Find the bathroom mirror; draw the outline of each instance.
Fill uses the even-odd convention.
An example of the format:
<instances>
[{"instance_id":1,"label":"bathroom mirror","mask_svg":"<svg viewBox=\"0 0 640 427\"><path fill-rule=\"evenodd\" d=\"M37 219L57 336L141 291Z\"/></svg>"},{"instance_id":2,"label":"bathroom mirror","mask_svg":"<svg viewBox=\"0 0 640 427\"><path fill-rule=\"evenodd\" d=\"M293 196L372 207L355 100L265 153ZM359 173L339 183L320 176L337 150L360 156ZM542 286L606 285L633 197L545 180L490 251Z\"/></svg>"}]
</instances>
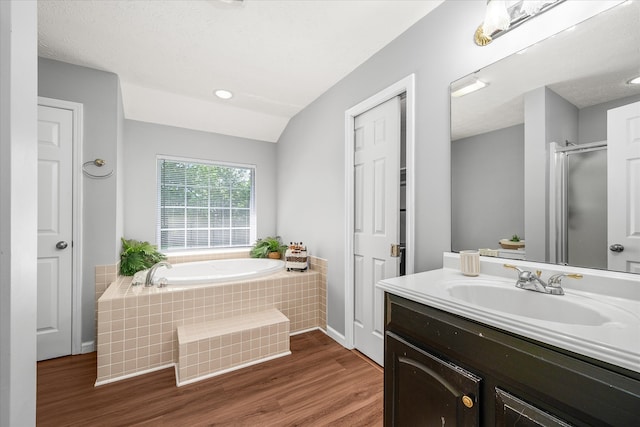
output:
<instances>
[{"instance_id":1,"label":"bathroom mirror","mask_svg":"<svg viewBox=\"0 0 640 427\"><path fill-rule=\"evenodd\" d=\"M619 4L573 27L452 83L451 93L477 80L488 84L483 88L465 95L451 97L452 251L471 249L489 249L486 254L509 258L640 273L640 259L615 263L616 253L609 248L615 243L607 234L609 218L607 202L611 202L611 189L624 188L625 182L608 181L607 159L613 157L607 145L608 110L640 102L640 86L627 83L640 75L640 1ZM509 246L509 241L515 234L524 241Z\"/></svg>"}]
</instances>

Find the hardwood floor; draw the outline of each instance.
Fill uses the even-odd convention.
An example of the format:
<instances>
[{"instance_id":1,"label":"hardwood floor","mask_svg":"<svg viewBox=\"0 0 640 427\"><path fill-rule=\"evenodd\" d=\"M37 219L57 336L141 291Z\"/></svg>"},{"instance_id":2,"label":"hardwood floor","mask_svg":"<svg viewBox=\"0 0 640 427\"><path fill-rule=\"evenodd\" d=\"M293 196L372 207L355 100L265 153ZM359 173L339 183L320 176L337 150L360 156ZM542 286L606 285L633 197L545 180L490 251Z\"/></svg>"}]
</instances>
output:
<instances>
[{"instance_id":1,"label":"hardwood floor","mask_svg":"<svg viewBox=\"0 0 640 427\"><path fill-rule=\"evenodd\" d=\"M40 426L381 426L383 417L383 370L358 352L346 350L319 330L291 337L291 355L182 387L176 387L174 369L172 368L94 388L96 373L96 353L70 356L38 363L37 422Z\"/></svg>"}]
</instances>

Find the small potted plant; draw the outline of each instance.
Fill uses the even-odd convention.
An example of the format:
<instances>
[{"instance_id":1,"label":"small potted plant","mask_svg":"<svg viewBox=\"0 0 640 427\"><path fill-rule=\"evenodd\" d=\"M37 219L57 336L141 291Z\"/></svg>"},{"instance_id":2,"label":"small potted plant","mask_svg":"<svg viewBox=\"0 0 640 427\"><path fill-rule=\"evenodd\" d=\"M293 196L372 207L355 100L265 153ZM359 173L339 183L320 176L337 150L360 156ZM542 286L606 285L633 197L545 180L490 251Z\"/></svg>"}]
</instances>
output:
<instances>
[{"instance_id":1,"label":"small potted plant","mask_svg":"<svg viewBox=\"0 0 640 427\"><path fill-rule=\"evenodd\" d=\"M281 242L280 236L273 237L267 237L257 240L250 252L250 256L254 258L267 258L280 259L282 255L287 248L288 247Z\"/></svg>"},{"instance_id":2,"label":"small potted plant","mask_svg":"<svg viewBox=\"0 0 640 427\"><path fill-rule=\"evenodd\" d=\"M157 251L156 247L147 242L138 241L133 239L128 240L121 237L122 244L122 248L120 256L120 274L126 276L133 276L136 272L147 269L159 262L167 258L165 255Z\"/></svg>"},{"instance_id":3,"label":"small potted plant","mask_svg":"<svg viewBox=\"0 0 640 427\"><path fill-rule=\"evenodd\" d=\"M499 243L503 249L519 249L524 248L525 244L525 241L520 238L517 234L515 234L510 238L512 239L500 239Z\"/></svg>"}]
</instances>

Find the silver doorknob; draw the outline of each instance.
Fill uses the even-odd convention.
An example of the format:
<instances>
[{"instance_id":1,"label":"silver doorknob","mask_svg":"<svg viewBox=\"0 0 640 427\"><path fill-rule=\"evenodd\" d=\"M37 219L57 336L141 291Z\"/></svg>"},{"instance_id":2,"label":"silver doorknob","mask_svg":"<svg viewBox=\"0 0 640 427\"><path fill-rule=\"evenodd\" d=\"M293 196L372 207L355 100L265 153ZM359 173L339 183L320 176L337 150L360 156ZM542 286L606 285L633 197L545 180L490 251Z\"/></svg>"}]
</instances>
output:
<instances>
[{"instance_id":1,"label":"silver doorknob","mask_svg":"<svg viewBox=\"0 0 640 427\"><path fill-rule=\"evenodd\" d=\"M56 248L59 249L66 249L68 245L67 242L63 241L60 241L56 243Z\"/></svg>"},{"instance_id":2,"label":"silver doorknob","mask_svg":"<svg viewBox=\"0 0 640 427\"><path fill-rule=\"evenodd\" d=\"M613 252L623 252L624 250L624 246L620 244L613 244L608 248Z\"/></svg>"}]
</instances>

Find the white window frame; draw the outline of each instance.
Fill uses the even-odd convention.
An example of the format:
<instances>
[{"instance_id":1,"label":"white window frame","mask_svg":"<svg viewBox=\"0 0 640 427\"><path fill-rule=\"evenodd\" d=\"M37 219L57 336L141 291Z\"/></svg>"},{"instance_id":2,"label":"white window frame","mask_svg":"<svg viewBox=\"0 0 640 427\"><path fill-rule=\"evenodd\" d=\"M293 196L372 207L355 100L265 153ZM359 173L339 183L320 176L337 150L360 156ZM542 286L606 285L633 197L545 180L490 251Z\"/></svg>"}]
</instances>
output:
<instances>
[{"instance_id":1,"label":"white window frame","mask_svg":"<svg viewBox=\"0 0 640 427\"><path fill-rule=\"evenodd\" d=\"M208 159L183 157L167 155L156 155L156 187L157 195L156 218L156 240L158 243L158 248L165 253L169 253L187 251L209 251L223 249L233 249L250 247L252 243L256 241L257 232L256 195L256 186L257 166L253 164L235 163ZM161 160L180 162L223 167L250 169L252 170L252 188L250 200L249 242L247 245L227 246L197 247L169 248L161 248L161 170L159 166Z\"/></svg>"}]
</instances>

